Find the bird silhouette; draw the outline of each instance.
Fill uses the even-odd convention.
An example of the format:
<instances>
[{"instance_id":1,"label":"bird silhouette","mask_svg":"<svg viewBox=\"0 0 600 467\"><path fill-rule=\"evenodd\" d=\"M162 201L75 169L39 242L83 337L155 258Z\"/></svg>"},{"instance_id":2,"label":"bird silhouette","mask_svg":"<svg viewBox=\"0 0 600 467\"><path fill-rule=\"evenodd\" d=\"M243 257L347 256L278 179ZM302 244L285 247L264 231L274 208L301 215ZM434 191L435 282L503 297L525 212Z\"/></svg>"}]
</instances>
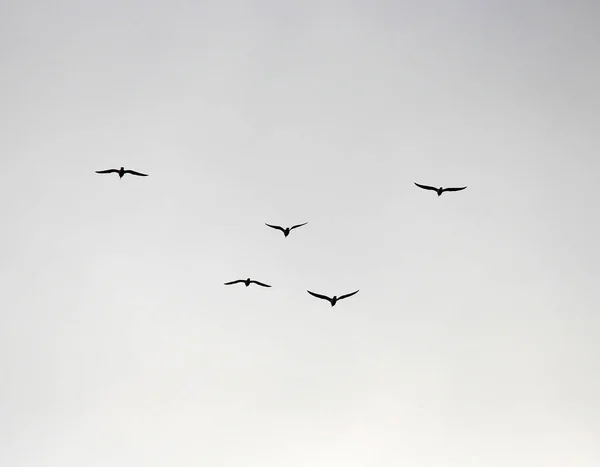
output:
<instances>
[{"instance_id":1,"label":"bird silhouette","mask_svg":"<svg viewBox=\"0 0 600 467\"><path fill-rule=\"evenodd\" d=\"M140 176L149 176L146 174L141 173L131 170L125 170L123 166L119 169L109 169L100 171L96 171L96 173L101 174L116 173L120 176L118 177L121 178L126 174L130 174Z\"/></svg>"},{"instance_id":2,"label":"bird silhouette","mask_svg":"<svg viewBox=\"0 0 600 467\"><path fill-rule=\"evenodd\" d=\"M307 224L309 222L304 223L285 228L279 226L267 224L264 224L274 229L281 230L286 238L289 235L290 231L294 229L302 226Z\"/></svg>"},{"instance_id":3,"label":"bird silhouette","mask_svg":"<svg viewBox=\"0 0 600 467\"><path fill-rule=\"evenodd\" d=\"M341 297L334 296L331 298L324 295L318 294L307 290L308 293L314 297L326 300L330 302L332 307L340 300L351 296L356 294L359 290L356 291L351 293L340 296Z\"/></svg>"},{"instance_id":4,"label":"bird silhouette","mask_svg":"<svg viewBox=\"0 0 600 467\"><path fill-rule=\"evenodd\" d=\"M224 283L224 285L232 285L238 283L244 283L247 288L251 283L253 283L259 285L263 287L272 287L269 285L265 284L258 281L252 280L249 278L245 279L247 280L242 280L242 279Z\"/></svg>"},{"instance_id":5,"label":"bird silhouette","mask_svg":"<svg viewBox=\"0 0 600 467\"><path fill-rule=\"evenodd\" d=\"M449 192L455 191L459 191L463 190L468 187L448 188L438 187L440 188L419 184L415 182L414 182L416 186L426 190L431 190L437 192L438 198L444 192L448 191Z\"/></svg>"}]
</instances>

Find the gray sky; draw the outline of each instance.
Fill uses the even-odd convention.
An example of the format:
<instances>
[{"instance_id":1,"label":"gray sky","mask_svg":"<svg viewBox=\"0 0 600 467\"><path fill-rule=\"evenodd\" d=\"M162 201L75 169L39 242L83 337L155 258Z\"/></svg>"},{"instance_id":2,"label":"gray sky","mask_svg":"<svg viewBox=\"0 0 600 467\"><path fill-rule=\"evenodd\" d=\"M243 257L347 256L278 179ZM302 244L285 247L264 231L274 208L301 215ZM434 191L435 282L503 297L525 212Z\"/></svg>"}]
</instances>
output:
<instances>
[{"instance_id":1,"label":"gray sky","mask_svg":"<svg viewBox=\"0 0 600 467\"><path fill-rule=\"evenodd\" d=\"M0 352L0 464L13 467L147 467L170 466L253 467L595 467L600 464L599 213L600 5L597 1L253 1L155 1L51 2L6 0L0 4L0 147L1 273ZM332 295L361 289L357 295L333 307L306 294L306 289ZM413 181L442 186L469 185L466 191L438 196L414 187ZM93 171L123 166L151 174L148 178L96 175ZM273 285L273 289L222 286L223 282L249 276ZM288 225L310 222L286 238L263 223Z\"/></svg>"}]
</instances>

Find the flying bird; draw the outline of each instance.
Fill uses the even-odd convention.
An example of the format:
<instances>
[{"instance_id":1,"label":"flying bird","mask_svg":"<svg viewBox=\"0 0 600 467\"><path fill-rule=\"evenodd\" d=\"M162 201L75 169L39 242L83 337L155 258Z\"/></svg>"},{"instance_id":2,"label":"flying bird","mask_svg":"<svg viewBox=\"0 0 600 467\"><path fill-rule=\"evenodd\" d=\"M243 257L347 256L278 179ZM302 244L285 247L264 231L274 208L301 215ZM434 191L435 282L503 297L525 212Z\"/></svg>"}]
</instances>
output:
<instances>
[{"instance_id":1,"label":"flying bird","mask_svg":"<svg viewBox=\"0 0 600 467\"><path fill-rule=\"evenodd\" d=\"M149 176L146 174L141 173L131 170L125 170L123 166L119 169L111 169L99 171L96 171L96 173L103 174L113 173L117 173L119 176L119 178L121 178L126 174L130 174L140 176Z\"/></svg>"},{"instance_id":2,"label":"flying bird","mask_svg":"<svg viewBox=\"0 0 600 467\"><path fill-rule=\"evenodd\" d=\"M247 288L251 283L253 283L259 285L263 287L272 287L269 285L265 284L258 281L252 280L249 278L245 279L247 280L242 280L242 279L224 283L224 285L232 285L238 283L244 283Z\"/></svg>"},{"instance_id":3,"label":"flying bird","mask_svg":"<svg viewBox=\"0 0 600 467\"><path fill-rule=\"evenodd\" d=\"M351 296L356 294L359 290L356 291L351 293L340 296L341 297L334 296L331 298L326 296L311 292L312 291L307 290L308 293L314 297L326 300L330 302L332 307L335 306L336 302L340 300Z\"/></svg>"},{"instance_id":4,"label":"flying bird","mask_svg":"<svg viewBox=\"0 0 600 467\"><path fill-rule=\"evenodd\" d=\"M309 222L306 222L301 224L295 225L291 227L283 228L279 226L267 224L264 224L274 229L281 230L286 238L289 235L290 231L294 229L302 226L307 224Z\"/></svg>"},{"instance_id":5,"label":"flying bird","mask_svg":"<svg viewBox=\"0 0 600 467\"><path fill-rule=\"evenodd\" d=\"M448 188L438 187L440 188L419 184L415 182L415 185L423 189L427 190L431 190L437 192L438 198L444 192L448 191L449 192L455 191L459 191L463 190L468 187Z\"/></svg>"}]
</instances>

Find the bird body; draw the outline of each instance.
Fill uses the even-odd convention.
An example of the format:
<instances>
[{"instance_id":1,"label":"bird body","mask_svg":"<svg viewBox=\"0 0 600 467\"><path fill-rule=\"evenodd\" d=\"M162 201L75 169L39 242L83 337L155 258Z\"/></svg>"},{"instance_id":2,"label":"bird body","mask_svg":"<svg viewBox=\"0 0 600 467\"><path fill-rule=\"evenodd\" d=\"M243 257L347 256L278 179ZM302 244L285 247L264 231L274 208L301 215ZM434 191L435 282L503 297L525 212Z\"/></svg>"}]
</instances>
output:
<instances>
[{"instance_id":1,"label":"bird body","mask_svg":"<svg viewBox=\"0 0 600 467\"><path fill-rule=\"evenodd\" d=\"M307 290L308 293L313 296L317 298L323 299L329 301L332 307L340 300L351 296L356 294L360 290L358 290L354 292L337 297L337 296L330 297L312 292Z\"/></svg>"},{"instance_id":2,"label":"bird body","mask_svg":"<svg viewBox=\"0 0 600 467\"><path fill-rule=\"evenodd\" d=\"M140 176L147 176L147 174L140 173L132 170L127 169L129 170L124 169L124 167L119 168L121 169L109 169L100 171L96 171L96 173L103 174L112 173L116 173L118 174L120 179L125 175L123 174L130 174Z\"/></svg>"},{"instance_id":3,"label":"bird body","mask_svg":"<svg viewBox=\"0 0 600 467\"><path fill-rule=\"evenodd\" d=\"M248 279L242 280L242 279L224 283L224 285L232 285L238 283L244 283L247 288L251 283L252 283L265 287L272 287L269 285L265 284L258 281L252 280L250 278L246 278Z\"/></svg>"},{"instance_id":4,"label":"bird body","mask_svg":"<svg viewBox=\"0 0 600 467\"><path fill-rule=\"evenodd\" d=\"M419 184L415 182L414 182L416 186L426 190L431 190L436 192L438 196L439 197L442 193L446 192L459 191L463 190L468 187L449 188L445 188L441 187L437 188L436 187Z\"/></svg>"},{"instance_id":5,"label":"bird body","mask_svg":"<svg viewBox=\"0 0 600 467\"><path fill-rule=\"evenodd\" d=\"M294 229L302 226L307 224L309 222L305 222L305 223L300 224L289 227L284 228L276 225L264 224L274 229L282 231L284 235L285 238L289 235L290 231Z\"/></svg>"}]
</instances>

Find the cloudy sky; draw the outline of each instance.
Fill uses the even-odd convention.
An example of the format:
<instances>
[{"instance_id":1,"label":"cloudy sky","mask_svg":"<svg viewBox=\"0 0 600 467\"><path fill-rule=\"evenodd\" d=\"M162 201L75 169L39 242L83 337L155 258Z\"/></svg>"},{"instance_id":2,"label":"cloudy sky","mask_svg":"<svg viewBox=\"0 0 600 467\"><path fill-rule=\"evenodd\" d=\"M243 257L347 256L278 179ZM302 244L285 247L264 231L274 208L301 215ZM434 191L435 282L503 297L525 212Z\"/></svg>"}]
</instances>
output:
<instances>
[{"instance_id":1,"label":"cloudy sky","mask_svg":"<svg viewBox=\"0 0 600 467\"><path fill-rule=\"evenodd\" d=\"M48 1L6 0L0 3L0 210L3 222L0 231L0 464L12 467L400 467L595 467L600 464L600 293L600 236L598 178L600 167L600 4L594 0L268 1ZM413 182L469 188L439 197L414 187ZM361 291L334 307L305 293L307 289L330 295ZM122 166L150 174L148 178L97 174L93 171ZM274 287L223 286L223 282L250 276ZM263 223L285 225L309 222L286 238Z\"/></svg>"}]
</instances>

